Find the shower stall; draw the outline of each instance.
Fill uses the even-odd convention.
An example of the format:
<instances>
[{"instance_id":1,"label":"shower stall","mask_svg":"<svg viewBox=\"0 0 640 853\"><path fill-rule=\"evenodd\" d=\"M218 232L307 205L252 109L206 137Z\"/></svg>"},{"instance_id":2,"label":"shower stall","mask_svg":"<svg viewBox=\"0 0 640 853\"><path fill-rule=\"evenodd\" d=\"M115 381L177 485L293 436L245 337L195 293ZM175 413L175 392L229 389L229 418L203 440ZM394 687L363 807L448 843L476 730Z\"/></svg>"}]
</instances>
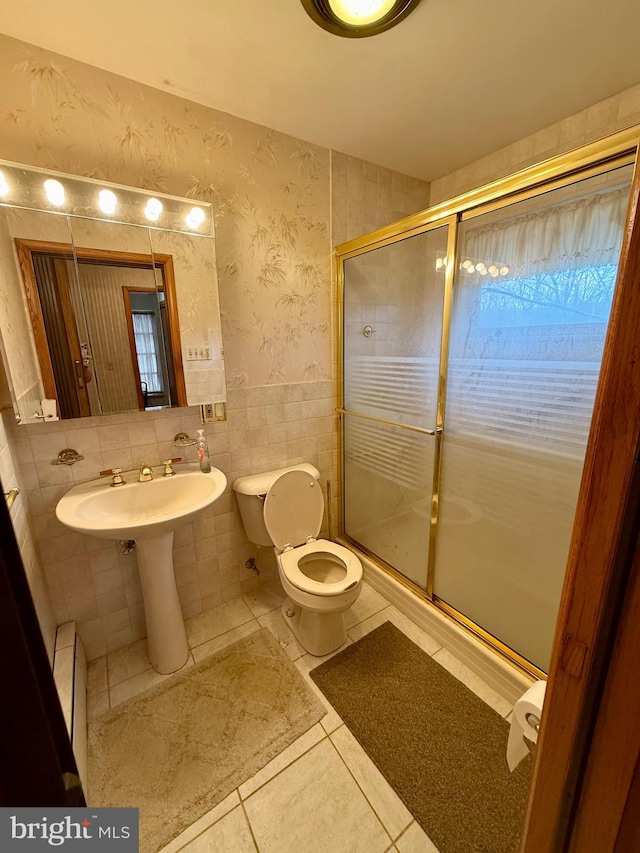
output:
<instances>
[{"instance_id":1,"label":"shower stall","mask_svg":"<svg viewBox=\"0 0 640 853\"><path fill-rule=\"evenodd\" d=\"M636 152L637 133L627 132L519 174L337 247L342 371L341 396L342 536L411 589L460 622L524 668L541 676L547 671L612 298Z\"/></svg>"}]
</instances>

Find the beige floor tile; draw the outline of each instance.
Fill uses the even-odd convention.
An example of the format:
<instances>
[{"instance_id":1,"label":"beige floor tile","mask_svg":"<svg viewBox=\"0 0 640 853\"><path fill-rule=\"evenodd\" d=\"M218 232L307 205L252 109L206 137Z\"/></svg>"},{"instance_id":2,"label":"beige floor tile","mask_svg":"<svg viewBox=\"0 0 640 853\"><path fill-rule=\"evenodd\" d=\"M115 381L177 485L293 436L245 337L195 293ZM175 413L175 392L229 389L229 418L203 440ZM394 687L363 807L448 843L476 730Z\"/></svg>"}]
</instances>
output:
<instances>
[{"instance_id":1,"label":"beige floor tile","mask_svg":"<svg viewBox=\"0 0 640 853\"><path fill-rule=\"evenodd\" d=\"M234 791L220 803L195 822L160 851L160 853L176 853L181 850L190 842L214 825L218 821L240 804L240 800L237 791ZM212 846L211 851L216 850Z\"/></svg>"},{"instance_id":2,"label":"beige floor tile","mask_svg":"<svg viewBox=\"0 0 640 853\"><path fill-rule=\"evenodd\" d=\"M348 636L354 643L381 625L390 620L390 616L391 606L389 605L376 613L348 629Z\"/></svg>"},{"instance_id":3,"label":"beige floor tile","mask_svg":"<svg viewBox=\"0 0 640 853\"><path fill-rule=\"evenodd\" d=\"M148 646L146 638L122 648L108 653L107 658L108 675L110 688L151 668L148 653Z\"/></svg>"},{"instance_id":4,"label":"beige floor tile","mask_svg":"<svg viewBox=\"0 0 640 853\"><path fill-rule=\"evenodd\" d=\"M334 651L324 656L318 656L307 653L305 656L309 661L309 669L313 669L320 665L331 658L345 650L349 645L353 645L351 640L348 636L344 644Z\"/></svg>"},{"instance_id":5,"label":"beige floor tile","mask_svg":"<svg viewBox=\"0 0 640 853\"><path fill-rule=\"evenodd\" d=\"M297 739L288 747L250 779L238 788L240 797L244 800L273 778L281 771L322 740L327 735L320 724L317 724Z\"/></svg>"},{"instance_id":6,"label":"beige floor tile","mask_svg":"<svg viewBox=\"0 0 640 853\"><path fill-rule=\"evenodd\" d=\"M112 708L125 701L146 691L160 683L169 679L183 672L194 664L194 659L190 653L187 663L176 673L166 675L158 673L152 669L147 670L114 686L110 691L110 702Z\"/></svg>"},{"instance_id":7,"label":"beige floor tile","mask_svg":"<svg viewBox=\"0 0 640 853\"><path fill-rule=\"evenodd\" d=\"M253 614L242 598L238 597L224 603L191 619L186 624L187 636L191 649L253 619Z\"/></svg>"},{"instance_id":8,"label":"beige floor tile","mask_svg":"<svg viewBox=\"0 0 640 853\"><path fill-rule=\"evenodd\" d=\"M392 839L397 838L413 819L411 814L347 727L343 725L332 733L331 740Z\"/></svg>"},{"instance_id":9,"label":"beige floor tile","mask_svg":"<svg viewBox=\"0 0 640 853\"><path fill-rule=\"evenodd\" d=\"M319 721L326 732L330 733L340 726L343 721L324 695L310 677L310 661L316 660L309 655L297 659L294 663L305 679L307 683L313 691L319 698L325 707L328 713Z\"/></svg>"},{"instance_id":10,"label":"beige floor tile","mask_svg":"<svg viewBox=\"0 0 640 853\"><path fill-rule=\"evenodd\" d=\"M434 654L433 658L493 709L502 716L506 717L512 709L512 705L495 691L479 676L459 660L447 650L443 648Z\"/></svg>"},{"instance_id":11,"label":"beige floor tile","mask_svg":"<svg viewBox=\"0 0 640 853\"><path fill-rule=\"evenodd\" d=\"M389 847L391 840L330 742L324 740L288 767L245 801L245 807L260 853L362 853L384 853Z\"/></svg>"},{"instance_id":12,"label":"beige floor tile","mask_svg":"<svg viewBox=\"0 0 640 853\"><path fill-rule=\"evenodd\" d=\"M108 689L107 674L107 660L106 655L104 655L88 663L87 674L87 691L88 695L100 693Z\"/></svg>"},{"instance_id":13,"label":"beige floor tile","mask_svg":"<svg viewBox=\"0 0 640 853\"><path fill-rule=\"evenodd\" d=\"M418 626L410 619L394 606L390 606L389 611L390 615L389 620L426 653L430 655L434 655L442 645L428 633Z\"/></svg>"},{"instance_id":14,"label":"beige floor tile","mask_svg":"<svg viewBox=\"0 0 640 853\"><path fill-rule=\"evenodd\" d=\"M219 636L194 648L191 653L197 663L256 631L261 629L257 620L253 619Z\"/></svg>"},{"instance_id":15,"label":"beige floor tile","mask_svg":"<svg viewBox=\"0 0 640 853\"><path fill-rule=\"evenodd\" d=\"M389 603L384 597L365 582L363 582L360 595L355 603L350 609L345 612L345 624L348 630L353 626L363 621L379 611L386 607Z\"/></svg>"},{"instance_id":16,"label":"beige floor tile","mask_svg":"<svg viewBox=\"0 0 640 853\"><path fill-rule=\"evenodd\" d=\"M395 843L399 853L439 853L437 848L424 832L418 824L414 822L409 827Z\"/></svg>"},{"instance_id":17,"label":"beige floor tile","mask_svg":"<svg viewBox=\"0 0 640 853\"><path fill-rule=\"evenodd\" d=\"M264 584L260 584L255 591L250 594L243 595L243 599L256 618L260 617L280 607L285 597L284 590L279 582Z\"/></svg>"},{"instance_id":18,"label":"beige floor tile","mask_svg":"<svg viewBox=\"0 0 640 853\"><path fill-rule=\"evenodd\" d=\"M277 639L280 645L292 661L300 657L306 654L306 650L301 646L284 620L279 606L277 609L260 617L258 621L261 626L269 629Z\"/></svg>"},{"instance_id":19,"label":"beige floor tile","mask_svg":"<svg viewBox=\"0 0 640 853\"><path fill-rule=\"evenodd\" d=\"M183 849L188 853L256 853L256 848L243 810L241 805L227 814L207 830L192 841Z\"/></svg>"}]
</instances>

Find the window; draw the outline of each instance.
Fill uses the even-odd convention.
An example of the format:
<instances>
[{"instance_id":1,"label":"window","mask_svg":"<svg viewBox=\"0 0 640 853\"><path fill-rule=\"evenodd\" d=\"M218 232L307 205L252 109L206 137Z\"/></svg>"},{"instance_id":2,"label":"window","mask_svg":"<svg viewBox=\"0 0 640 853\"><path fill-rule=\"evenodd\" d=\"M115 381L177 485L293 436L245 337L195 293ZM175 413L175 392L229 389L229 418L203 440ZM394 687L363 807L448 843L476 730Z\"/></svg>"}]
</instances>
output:
<instances>
[{"instance_id":1,"label":"window","mask_svg":"<svg viewBox=\"0 0 640 853\"><path fill-rule=\"evenodd\" d=\"M158 393L163 393L162 376L160 369L157 332L155 321L155 315L151 312L145 312L133 311L132 314L136 352L141 382L149 394Z\"/></svg>"}]
</instances>

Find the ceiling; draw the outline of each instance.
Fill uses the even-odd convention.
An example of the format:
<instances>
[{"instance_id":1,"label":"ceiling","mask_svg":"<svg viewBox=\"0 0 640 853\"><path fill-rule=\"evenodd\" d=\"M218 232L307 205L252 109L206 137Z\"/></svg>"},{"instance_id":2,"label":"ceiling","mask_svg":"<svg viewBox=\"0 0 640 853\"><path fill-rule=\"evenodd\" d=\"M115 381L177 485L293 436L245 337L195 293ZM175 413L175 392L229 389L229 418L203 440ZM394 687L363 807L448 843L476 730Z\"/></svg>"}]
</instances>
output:
<instances>
[{"instance_id":1,"label":"ceiling","mask_svg":"<svg viewBox=\"0 0 640 853\"><path fill-rule=\"evenodd\" d=\"M532 4L517 0L423 0L415 12L391 31L366 39L341 39L318 28L297 0L113 0L24 0L3 3L0 29L7 34L150 85L336 150L430 181L640 82L640 16L637 0L539 0Z\"/></svg>"}]
</instances>

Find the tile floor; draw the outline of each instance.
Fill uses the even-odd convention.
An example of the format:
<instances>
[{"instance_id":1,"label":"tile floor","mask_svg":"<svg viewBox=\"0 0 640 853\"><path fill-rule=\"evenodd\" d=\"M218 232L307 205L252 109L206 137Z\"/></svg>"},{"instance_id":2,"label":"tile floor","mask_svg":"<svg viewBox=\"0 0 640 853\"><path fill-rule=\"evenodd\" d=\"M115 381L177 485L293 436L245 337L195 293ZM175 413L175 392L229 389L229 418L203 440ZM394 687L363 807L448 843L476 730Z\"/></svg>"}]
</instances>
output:
<instances>
[{"instance_id":1,"label":"tile floor","mask_svg":"<svg viewBox=\"0 0 640 853\"><path fill-rule=\"evenodd\" d=\"M305 653L283 621L279 610L284 594L277 586L263 586L255 595L236 598L194 618L186 624L191 653L186 668L263 626L272 631L306 680L327 707L327 714L322 720L163 849L162 853L327 853L438 853L436 849L310 678L308 672L324 660ZM355 606L347 614L348 646L388 619L506 719L513 707L459 661L388 602L366 582ZM89 715L96 715L172 676L162 676L150 669L146 654L146 639L93 661L89 667Z\"/></svg>"}]
</instances>

